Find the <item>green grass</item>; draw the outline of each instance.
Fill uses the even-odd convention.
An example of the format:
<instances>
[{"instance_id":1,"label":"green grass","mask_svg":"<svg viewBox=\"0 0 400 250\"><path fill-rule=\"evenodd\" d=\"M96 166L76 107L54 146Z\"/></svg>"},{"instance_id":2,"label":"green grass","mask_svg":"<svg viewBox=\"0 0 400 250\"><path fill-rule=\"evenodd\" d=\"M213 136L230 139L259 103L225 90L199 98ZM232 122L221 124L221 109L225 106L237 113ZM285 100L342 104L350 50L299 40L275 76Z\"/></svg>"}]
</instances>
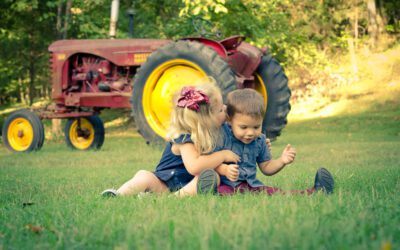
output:
<instances>
[{"instance_id":1,"label":"green grass","mask_svg":"<svg viewBox=\"0 0 400 250\"><path fill-rule=\"evenodd\" d=\"M99 194L104 188L117 187L130 178L139 169L153 170L161 156L162 148L147 145L136 133L133 122L118 118L127 117L129 110L109 110L102 113L107 135L103 148L97 152L82 152L68 150L62 139L51 134L49 121L45 121L46 131L46 141L41 151L28 154L11 154L0 143L0 249L221 249L400 249L400 108L399 47L384 54L359 59L360 80L352 81L336 89L321 90L322 96L334 97L326 100L316 93L306 100L292 100L293 107L289 117L290 122L279 139L273 143L273 154L276 158L287 143L291 143L299 151L295 162L273 177L258 176L265 184L286 189L302 189L311 187L316 170L321 166L328 168L334 176L336 184L335 193L329 197L322 194L308 196L275 195L271 197L251 194L228 197L204 196L180 199L166 195L151 195L143 198L131 197L104 200ZM0 126L7 114L20 106L0 107ZM351 72L338 63L340 69L336 72Z\"/></svg>"},{"instance_id":2,"label":"green grass","mask_svg":"<svg viewBox=\"0 0 400 250\"><path fill-rule=\"evenodd\" d=\"M104 147L98 152L85 152L71 151L59 140L46 141L41 151L28 154L11 154L1 144L0 149L0 249L191 249L400 249L400 150L400 117L399 102L392 102L373 106L368 112L290 123L277 141L273 143L273 156L277 157L287 142L297 147L298 154L295 162L273 177L258 176L265 184L286 189L302 189L311 186L317 167L324 166L333 173L336 183L335 193L330 196L319 194L311 196L276 195L271 197L263 195L239 195L231 197L206 196L180 199L166 195L151 195L140 199L136 197L104 199L98 195L104 188L117 187L132 176L139 169L153 170L161 155L162 147L147 146L142 138L133 136L118 136L118 128L109 128Z\"/></svg>"}]
</instances>

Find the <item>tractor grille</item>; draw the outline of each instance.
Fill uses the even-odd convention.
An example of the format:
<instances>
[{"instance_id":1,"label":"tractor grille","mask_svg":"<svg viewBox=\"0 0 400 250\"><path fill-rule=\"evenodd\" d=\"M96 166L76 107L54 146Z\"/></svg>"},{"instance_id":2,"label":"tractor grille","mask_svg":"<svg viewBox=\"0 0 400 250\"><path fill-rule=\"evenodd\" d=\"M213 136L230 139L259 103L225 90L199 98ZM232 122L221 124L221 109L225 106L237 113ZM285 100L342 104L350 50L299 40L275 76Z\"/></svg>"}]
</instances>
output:
<instances>
[{"instance_id":1,"label":"tractor grille","mask_svg":"<svg viewBox=\"0 0 400 250\"><path fill-rule=\"evenodd\" d=\"M49 68L48 69L49 71L47 77L48 75L48 84L49 84L47 88L48 88L48 97L53 98L53 92L54 88L53 83L54 75L56 71L55 70L55 65L53 52L49 52L49 65L48 63Z\"/></svg>"},{"instance_id":2,"label":"tractor grille","mask_svg":"<svg viewBox=\"0 0 400 250\"><path fill-rule=\"evenodd\" d=\"M50 84L52 82L52 78L54 70L53 65L54 67L53 60L53 53L51 52L49 52L49 70L48 77L49 75L49 80Z\"/></svg>"}]
</instances>

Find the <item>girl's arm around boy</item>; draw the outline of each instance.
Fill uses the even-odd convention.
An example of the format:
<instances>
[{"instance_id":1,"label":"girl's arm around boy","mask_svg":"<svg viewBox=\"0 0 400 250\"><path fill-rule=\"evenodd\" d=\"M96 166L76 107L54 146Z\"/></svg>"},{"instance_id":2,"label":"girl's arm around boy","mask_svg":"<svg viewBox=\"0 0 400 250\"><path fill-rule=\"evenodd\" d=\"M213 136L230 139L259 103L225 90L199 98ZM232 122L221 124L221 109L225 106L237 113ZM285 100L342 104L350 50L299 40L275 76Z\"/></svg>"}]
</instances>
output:
<instances>
[{"instance_id":1,"label":"girl's arm around boy","mask_svg":"<svg viewBox=\"0 0 400 250\"><path fill-rule=\"evenodd\" d=\"M190 174L195 176L200 174L203 170L211 168L213 169L218 166L224 162L232 162L236 163L240 161L240 157L236 154L229 150L223 150L215 152L211 154L201 155L192 143L187 143L185 144L181 144L178 149L182 158L184 164L187 170Z\"/></svg>"}]
</instances>

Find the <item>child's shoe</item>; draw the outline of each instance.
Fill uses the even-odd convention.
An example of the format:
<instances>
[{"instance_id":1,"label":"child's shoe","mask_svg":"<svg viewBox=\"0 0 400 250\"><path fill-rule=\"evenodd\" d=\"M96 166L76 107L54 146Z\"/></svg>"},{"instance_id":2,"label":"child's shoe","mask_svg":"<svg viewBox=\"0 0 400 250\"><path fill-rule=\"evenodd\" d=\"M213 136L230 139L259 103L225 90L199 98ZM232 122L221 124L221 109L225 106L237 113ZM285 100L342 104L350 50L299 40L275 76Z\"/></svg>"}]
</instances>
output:
<instances>
[{"instance_id":1,"label":"child's shoe","mask_svg":"<svg viewBox=\"0 0 400 250\"><path fill-rule=\"evenodd\" d=\"M333 192L334 186L334 180L331 174L328 170L324 168L320 168L317 172L315 178L315 182L314 187L316 191L322 190L324 192L328 194L330 194Z\"/></svg>"},{"instance_id":2,"label":"child's shoe","mask_svg":"<svg viewBox=\"0 0 400 250\"><path fill-rule=\"evenodd\" d=\"M217 193L218 179L218 175L214 170L210 169L205 169L207 170L203 170L199 176L197 186L197 193L200 194L206 194L210 193L213 194Z\"/></svg>"},{"instance_id":3,"label":"child's shoe","mask_svg":"<svg viewBox=\"0 0 400 250\"><path fill-rule=\"evenodd\" d=\"M104 197L115 197L119 195L117 191L118 190L112 189L107 189L105 190L100 194Z\"/></svg>"}]
</instances>

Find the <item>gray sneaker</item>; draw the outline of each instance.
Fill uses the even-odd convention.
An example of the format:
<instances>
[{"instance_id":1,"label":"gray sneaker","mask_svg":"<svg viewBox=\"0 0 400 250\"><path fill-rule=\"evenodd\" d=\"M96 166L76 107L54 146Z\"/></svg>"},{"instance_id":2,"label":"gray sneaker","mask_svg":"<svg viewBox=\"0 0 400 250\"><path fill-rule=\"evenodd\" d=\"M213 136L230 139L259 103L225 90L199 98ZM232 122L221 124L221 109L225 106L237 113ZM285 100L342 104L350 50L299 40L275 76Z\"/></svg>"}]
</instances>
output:
<instances>
[{"instance_id":1,"label":"gray sneaker","mask_svg":"<svg viewBox=\"0 0 400 250\"><path fill-rule=\"evenodd\" d=\"M197 193L200 194L209 194L207 193L215 194L217 193L218 179L219 178L217 173L212 169L205 169L207 170L203 170L199 176L197 186Z\"/></svg>"},{"instance_id":2,"label":"gray sneaker","mask_svg":"<svg viewBox=\"0 0 400 250\"><path fill-rule=\"evenodd\" d=\"M107 189L105 190L100 194L104 197L115 197L119 195L117 191L118 190L112 189Z\"/></svg>"},{"instance_id":3,"label":"gray sneaker","mask_svg":"<svg viewBox=\"0 0 400 250\"><path fill-rule=\"evenodd\" d=\"M321 190L326 193L329 194L333 193L334 185L334 180L331 174L328 170L324 168L320 168L317 172L315 178L315 182L314 187L316 191L320 191Z\"/></svg>"}]
</instances>

